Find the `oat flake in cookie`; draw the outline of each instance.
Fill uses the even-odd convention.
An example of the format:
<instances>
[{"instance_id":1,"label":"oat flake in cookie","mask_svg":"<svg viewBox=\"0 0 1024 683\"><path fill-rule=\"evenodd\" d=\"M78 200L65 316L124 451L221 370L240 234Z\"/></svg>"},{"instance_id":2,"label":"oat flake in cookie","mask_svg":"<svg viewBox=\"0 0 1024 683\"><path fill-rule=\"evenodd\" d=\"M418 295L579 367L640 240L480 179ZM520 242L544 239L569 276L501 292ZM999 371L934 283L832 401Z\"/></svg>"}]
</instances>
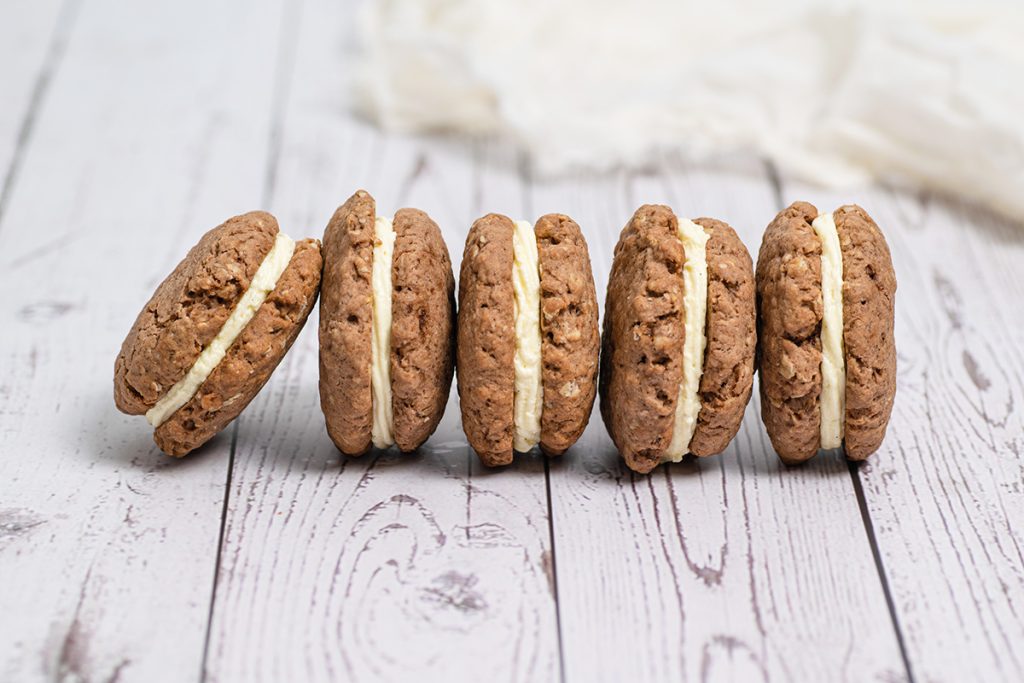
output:
<instances>
[{"instance_id":1,"label":"oat flake in cookie","mask_svg":"<svg viewBox=\"0 0 1024 683\"><path fill-rule=\"evenodd\" d=\"M158 446L169 455L182 456L201 446L236 418L262 388L302 328L317 296L321 271L320 243L314 239L295 242L280 232L275 218L266 212L251 212L231 219L206 233L157 289L138 316L115 361L114 396L116 407L128 414L145 415L155 428L154 437Z\"/></svg>"},{"instance_id":2,"label":"oat flake in cookie","mask_svg":"<svg viewBox=\"0 0 1024 683\"><path fill-rule=\"evenodd\" d=\"M849 204L826 214L807 202L796 202L778 214L765 231L757 265L760 388L762 400L762 417L775 450L786 463L799 463L811 457L820 449L842 448L849 459L862 460L877 450L883 440L895 397L894 301L896 282L888 246L879 228L861 207Z\"/></svg>"},{"instance_id":3,"label":"oat flake in cookie","mask_svg":"<svg viewBox=\"0 0 1024 683\"><path fill-rule=\"evenodd\" d=\"M394 445L403 451L414 451L434 432L444 412L452 381L455 328L454 283L451 262L439 228L427 214L415 209L401 209L391 218L378 215L373 197L361 189L338 208L329 222L324 237L324 267L320 311L320 388L321 404L330 438L345 455L362 455L372 447L387 448Z\"/></svg>"},{"instance_id":4,"label":"oat flake in cookie","mask_svg":"<svg viewBox=\"0 0 1024 683\"><path fill-rule=\"evenodd\" d=\"M457 354L458 384L464 432L482 461L489 466L511 464L514 452L527 452L537 445L548 455L562 454L578 439L586 426L595 396L599 345L596 296L587 246L579 226L566 215L546 214L533 225L491 213L474 222L467 239L460 275Z\"/></svg>"},{"instance_id":5,"label":"oat flake in cookie","mask_svg":"<svg viewBox=\"0 0 1024 683\"><path fill-rule=\"evenodd\" d=\"M722 452L737 432L751 392L756 341L754 279L750 256L731 226L711 218L679 219L668 206L644 205L637 210L621 234L615 252L606 297L601 366L601 414L612 438L630 468L644 474L663 462L678 462L687 454L706 456Z\"/></svg>"}]
</instances>

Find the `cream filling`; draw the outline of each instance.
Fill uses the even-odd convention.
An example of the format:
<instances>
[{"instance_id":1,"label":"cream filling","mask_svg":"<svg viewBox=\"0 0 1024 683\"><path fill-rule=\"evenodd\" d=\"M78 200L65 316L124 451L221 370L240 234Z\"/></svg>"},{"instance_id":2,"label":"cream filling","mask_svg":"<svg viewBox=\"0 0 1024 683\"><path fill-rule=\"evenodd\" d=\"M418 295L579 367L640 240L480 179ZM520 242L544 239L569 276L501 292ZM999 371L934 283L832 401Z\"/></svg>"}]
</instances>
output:
<instances>
[{"instance_id":1,"label":"cream filling","mask_svg":"<svg viewBox=\"0 0 1024 683\"><path fill-rule=\"evenodd\" d=\"M146 418L154 427L158 427L195 396L199 388L225 356L228 350L276 286L278 280L288 265L294 252L295 244L293 240L279 232L271 249L261 263L248 288L214 339L203 350L184 378L175 384L146 414Z\"/></svg>"},{"instance_id":2,"label":"cream filling","mask_svg":"<svg viewBox=\"0 0 1024 683\"><path fill-rule=\"evenodd\" d=\"M540 301L539 258L533 226L528 221L516 221L513 236L513 280L516 342L514 360L514 407L513 422L514 430L513 449L524 453L540 442L542 403Z\"/></svg>"},{"instance_id":3,"label":"cream filling","mask_svg":"<svg viewBox=\"0 0 1024 683\"><path fill-rule=\"evenodd\" d=\"M391 353L392 299L392 269L395 235L391 219L378 216L375 221L376 237L373 250L372 275L372 316L371 383L373 412L372 423L372 442L376 448L386 448L394 444L393 429L393 414L390 363Z\"/></svg>"},{"instance_id":4,"label":"cream filling","mask_svg":"<svg viewBox=\"0 0 1024 683\"><path fill-rule=\"evenodd\" d=\"M824 449L841 447L844 434L845 410L845 361L843 335L843 263L839 237L832 212L818 216L811 224L820 240L822 249L821 265L822 278L823 314L821 334L822 359L821 363L822 389L820 400L820 446Z\"/></svg>"},{"instance_id":5,"label":"cream filling","mask_svg":"<svg viewBox=\"0 0 1024 683\"><path fill-rule=\"evenodd\" d=\"M683 269L684 291L684 324L685 336L683 348L682 378L675 410L673 435L669 446L662 456L663 461L679 462L689 450L689 445L695 431L697 418L700 410L699 387L703 369L704 354L706 345L707 273L706 245L708 236L702 227L688 219L680 219L678 227L679 237L685 249L686 261Z\"/></svg>"}]
</instances>

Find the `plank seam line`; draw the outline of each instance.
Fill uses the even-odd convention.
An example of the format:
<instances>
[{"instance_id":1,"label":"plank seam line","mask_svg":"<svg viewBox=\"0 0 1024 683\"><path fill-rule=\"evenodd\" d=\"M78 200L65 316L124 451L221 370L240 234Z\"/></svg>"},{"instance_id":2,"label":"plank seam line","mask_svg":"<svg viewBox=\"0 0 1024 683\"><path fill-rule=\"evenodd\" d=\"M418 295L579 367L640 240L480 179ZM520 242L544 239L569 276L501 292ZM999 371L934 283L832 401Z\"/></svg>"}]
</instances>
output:
<instances>
[{"instance_id":1,"label":"plank seam line","mask_svg":"<svg viewBox=\"0 0 1024 683\"><path fill-rule=\"evenodd\" d=\"M33 86L27 109L19 127L12 156L0 192L0 231L2 231L7 208L28 147L34 133L37 116L48 93L55 74L63 59L78 12L82 0L65 0L59 11L58 18L41 68Z\"/></svg>"},{"instance_id":2,"label":"plank seam line","mask_svg":"<svg viewBox=\"0 0 1024 683\"><path fill-rule=\"evenodd\" d=\"M550 462L548 457L544 456L545 490L548 515L548 528L550 551L551 576L553 596L555 604L556 629L558 646L559 664L559 672L560 682L565 683L565 660L563 646L562 621L558 585L558 579L554 527L554 512L552 500L550 477Z\"/></svg>"},{"instance_id":3,"label":"plank seam line","mask_svg":"<svg viewBox=\"0 0 1024 683\"><path fill-rule=\"evenodd\" d=\"M566 662L564 651L563 624L559 596L555 533L554 528L554 512L551 482L550 457L542 455L544 467L544 479L547 514L548 538L550 553L551 587L555 610L559 681L566 682ZM532 168L526 154L521 151L516 154L516 171L520 181L522 209L527 220L536 221L531 193L534 182Z\"/></svg>"},{"instance_id":4,"label":"plank seam line","mask_svg":"<svg viewBox=\"0 0 1024 683\"><path fill-rule=\"evenodd\" d=\"M286 3L286 9L280 29L279 43L279 56L276 62L272 95L268 149L262 197L263 204L268 209L275 193L283 141L284 119L295 69L298 38L303 6L304 2Z\"/></svg>"},{"instance_id":5,"label":"plank seam line","mask_svg":"<svg viewBox=\"0 0 1024 683\"><path fill-rule=\"evenodd\" d=\"M226 526L237 441L240 420L236 420L232 426L232 431L224 493L218 537L217 550L215 556L214 574L204 640L199 679L201 683L206 680L207 666L210 642L212 634L212 627L223 552L225 542Z\"/></svg>"},{"instance_id":6,"label":"plank seam line","mask_svg":"<svg viewBox=\"0 0 1024 683\"><path fill-rule=\"evenodd\" d=\"M915 683L915 678L906 647L904 637L887 577L863 488L859 473L859 463L852 461L847 462L858 505L877 572L890 615L898 646L907 674L909 683Z\"/></svg>"},{"instance_id":7,"label":"plank seam line","mask_svg":"<svg viewBox=\"0 0 1024 683\"><path fill-rule=\"evenodd\" d=\"M768 180L771 187L776 204L777 210L781 211L784 207L788 206L784 199L782 181L777 167L771 160L765 159L763 163Z\"/></svg>"},{"instance_id":8,"label":"plank seam line","mask_svg":"<svg viewBox=\"0 0 1024 683\"><path fill-rule=\"evenodd\" d=\"M301 21L302 2L285 3L278 42L279 55L276 64L274 81L271 91L271 103L269 136L264 180L261 195L263 205L268 208L276 190L277 170L280 160L284 114L289 87L293 75L298 39L298 27ZM201 683L207 680L208 659L222 558L226 537L226 528L234 466L241 418L233 423L228 466L216 556L213 585L211 592L199 679Z\"/></svg>"}]
</instances>

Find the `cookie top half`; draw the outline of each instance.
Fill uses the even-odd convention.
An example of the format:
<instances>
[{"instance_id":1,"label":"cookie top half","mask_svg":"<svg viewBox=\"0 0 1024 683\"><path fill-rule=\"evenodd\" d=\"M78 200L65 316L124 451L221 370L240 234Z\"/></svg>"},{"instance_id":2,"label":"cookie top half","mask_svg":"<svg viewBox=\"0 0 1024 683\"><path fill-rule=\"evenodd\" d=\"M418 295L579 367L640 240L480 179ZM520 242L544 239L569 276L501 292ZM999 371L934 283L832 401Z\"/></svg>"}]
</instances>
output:
<instances>
[{"instance_id":1,"label":"cookie top half","mask_svg":"<svg viewBox=\"0 0 1024 683\"><path fill-rule=\"evenodd\" d=\"M319 333L319 386L321 405L330 438L344 454L362 454L370 448L373 411L370 374L373 288L371 282L376 210L374 199L365 191L359 190L335 211L326 228L323 240L324 269L321 287Z\"/></svg>"},{"instance_id":2,"label":"cookie top half","mask_svg":"<svg viewBox=\"0 0 1024 683\"><path fill-rule=\"evenodd\" d=\"M586 242L578 225L568 217L557 213L543 216L533 226L491 213L475 222L468 235L460 273L457 356L458 382L464 430L472 447L487 466L510 464L515 450L528 450L535 442L548 455L562 454L579 438L586 426L595 396L599 342L597 302ZM520 251L532 252L531 261L516 255L517 230ZM532 396L533 408L523 409L525 394ZM523 310L518 301L526 301L537 310Z\"/></svg>"},{"instance_id":3,"label":"cookie top half","mask_svg":"<svg viewBox=\"0 0 1024 683\"><path fill-rule=\"evenodd\" d=\"M454 373L454 353L456 320L454 275L448 250L439 227L425 212L415 209L401 209L394 216L394 229L396 236L392 274L393 284L390 368L393 412L393 438L400 451L411 451L426 441L435 430L444 413Z\"/></svg>"},{"instance_id":4,"label":"cookie top half","mask_svg":"<svg viewBox=\"0 0 1024 683\"><path fill-rule=\"evenodd\" d=\"M115 363L114 398L118 408L127 414L144 414L184 375L217 334L249 286L260 265L273 246L279 230L276 219L270 214L257 211L234 217L206 233L156 290L136 319L122 346Z\"/></svg>"},{"instance_id":5,"label":"cookie top half","mask_svg":"<svg viewBox=\"0 0 1024 683\"><path fill-rule=\"evenodd\" d=\"M709 218L698 218L693 221L701 226L709 236L706 246L708 277L706 319L706 345L699 391L701 406L693 436L689 444L689 451L698 456L708 456L722 452L737 434L752 392L756 345L756 299L752 260L750 254L733 228L724 222Z\"/></svg>"},{"instance_id":6,"label":"cookie top half","mask_svg":"<svg viewBox=\"0 0 1024 683\"><path fill-rule=\"evenodd\" d=\"M843 335L846 366L844 448L847 457L856 460L864 459L877 450L883 441L895 399L896 387L895 308L896 277L888 245L879 227L863 209L856 205L844 205L833 213L839 235L843 261Z\"/></svg>"},{"instance_id":7,"label":"cookie top half","mask_svg":"<svg viewBox=\"0 0 1024 683\"><path fill-rule=\"evenodd\" d=\"M792 462L807 459L817 451L820 440L821 346L820 331L823 318L821 244L811 225L818 213L814 206L805 202L796 202L778 214L765 230L757 263L756 276L758 304L759 367L762 417L774 448L784 460Z\"/></svg>"}]
</instances>

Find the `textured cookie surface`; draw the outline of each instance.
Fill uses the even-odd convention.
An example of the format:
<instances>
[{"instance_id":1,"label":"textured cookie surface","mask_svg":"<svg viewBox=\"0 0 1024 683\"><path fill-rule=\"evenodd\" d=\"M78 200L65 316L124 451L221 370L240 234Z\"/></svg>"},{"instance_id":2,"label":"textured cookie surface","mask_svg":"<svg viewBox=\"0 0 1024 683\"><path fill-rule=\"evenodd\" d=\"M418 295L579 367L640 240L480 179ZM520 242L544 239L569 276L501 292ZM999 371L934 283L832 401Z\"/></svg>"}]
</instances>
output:
<instances>
[{"instance_id":1,"label":"textured cookie surface","mask_svg":"<svg viewBox=\"0 0 1024 683\"><path fill-rule=\"evenodd\" d=\"M432 434L444 413L454 370L453 346L455 335L454 279L449 254L438 226L424 212L413 209L402 209L396 213L393 223L396 237L392 268L391 378L394 440L402 451L413 451Z\"/></svg>"},{"instance_id":2,"label":"textured cookie surface","mask_svg":"<svg viewBox=\"0 0 1024 683\"><path fill-rule=\"evenodd\" d=\"M372 401L370 373L372 321L372 261L375 236L375 202L369 194L360 190L335 212L325 231L323 246L323 280L321 288L319 333L320 351L320 390L321 404L330 438L344 454L359 455L370 449L372 434Z\"/></svg>"},{"instance_id":3,"label":"textured cookie surface","mask_svg":"<svg viewBox=\"0 0 1024 683\"><path fill-rule=\"evenodd\" d=\"M555 455L563 453L580 437L588 422L596 392L600 340L596 294L587 245L579 226L567 216L551 213L540 218L535 227L539 259L541 298L541 341L543 403L540 444L545 453Z\"/></svg>"},{"instance_id":4,"label":"textured cookie surface","mask_svg":"<svg viewBox=\"0 0 1024 683\"><path fill-rule=\"evenodd\" d=\"M260 265L273 246L278 229L277 219L265 212L252 212L232 218L206 233L157 289L138 316L122 346L115 363L114 396L117 407L128 414L143 414L153 407L171 387L184 377L202 351L217 335L234 308L246 291Z\"/></svg>"},{"instance_id":5,"label":"textured cookie surface","mask_svg":"<svg viewBox=\"0 0 1024 683\"><path fill-rule=\"evenodd\" d=\"M265 384L300 332L316 299L322 265L319 241L315 240L298 241L292 257L273 290L193 397L154 431L154 440L165 453L177 456L185 455L209 440L239 415Z\"/></svg>"},{"instance_id":6,"label":"textured cookie surface","mask_svg":"<svg viewBox=\"0 0 1024 683\"><path fill-rule=\"evenodd\" d=\"M505 216L490 214L477 220L469 232L460 271L457 356L457 373L463 428L469 442L485 464L492 466L511 463L513 456L513 425L515 329L514 318L512 221Z\"/></svg>"},{"instance_id":7,"label":"textured cookie surface","mask_svg":"<svg viewBox=\"0 0 1024 683\"><path fill-rule=\"evenodd\" d=\"M820 442L820 397L822 384L820 330L823 312L820 241L810 224L819 213L814 206L805 202L796 202L778 214L765 231L758 259L756 274L760 385L763 420L774 448L785 462L800 462L815 455Z\"/></svg>"},{"instance_id":8,"label":"textured cookie surface","mask_svg":"<svg viewBox=\"0 0 1024 683\"><path fill-rule=\"evenodd\" d=\"M683 245L678 236L678 220L667 206L646 205L639 208L624 229L616 246L606 297L600 378L601 413L611 437L631 469L647 473L660 463L662 454L670 443L674 426L674 416L682 374L682 352L685 334L683 312L683 279L681 273L685 258Z\"/></svg>"},{"instance_id":9,"label":"textured cookie surface","mask_svg":"<svg viewBox=\"0 0 1024 683\"><path fill-rule=\"evenodd\" d=\"M723 451L739 429L752 389L756 340L756 312L753 267L750 255L734 230L724 222L708 218L698 218L694 222L701 226L709 236L706 248L708 275L706 333L707 343L699 391L701 406L695 431L689 445L689 451L698 456L712 455Z\"/></svg>"},{"instance_id":10,"label":"textured cookie surface","mask_svg":"<svg viewBox=\"0 0 1024 683\"><path fill-rule=\"evenodd\" d=\"M844 447L847 457L857 460L864 459L878 449L884 437L894 400L896 388L896 353L894 339L894 304L896 281L888 246L879 228L863 209L855 205L846 205L834 212L843 258L843 319L846 371L846 405Z\"/></svg>"}]
</instances>

